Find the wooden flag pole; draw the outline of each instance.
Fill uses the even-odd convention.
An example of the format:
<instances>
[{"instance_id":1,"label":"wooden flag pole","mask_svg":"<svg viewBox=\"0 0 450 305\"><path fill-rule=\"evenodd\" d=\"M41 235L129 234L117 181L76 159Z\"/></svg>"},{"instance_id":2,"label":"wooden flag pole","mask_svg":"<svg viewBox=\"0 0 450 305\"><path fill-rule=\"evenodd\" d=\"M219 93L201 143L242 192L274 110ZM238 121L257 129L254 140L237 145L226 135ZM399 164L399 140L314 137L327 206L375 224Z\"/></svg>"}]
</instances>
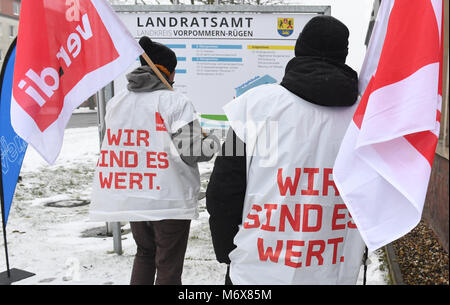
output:
<instances>
[{"instance_id":1,"label":"wooden flag pole","mask_svg":"<svg viewBox=\"0 0 450 305\"><path fill-rule=\"evenodd\" d=\"M161 81L168 87L168 89L173 91L173 89L166 79L152 61L146 53L143 53L142 56Z\"/></svg>"}]
</instances>

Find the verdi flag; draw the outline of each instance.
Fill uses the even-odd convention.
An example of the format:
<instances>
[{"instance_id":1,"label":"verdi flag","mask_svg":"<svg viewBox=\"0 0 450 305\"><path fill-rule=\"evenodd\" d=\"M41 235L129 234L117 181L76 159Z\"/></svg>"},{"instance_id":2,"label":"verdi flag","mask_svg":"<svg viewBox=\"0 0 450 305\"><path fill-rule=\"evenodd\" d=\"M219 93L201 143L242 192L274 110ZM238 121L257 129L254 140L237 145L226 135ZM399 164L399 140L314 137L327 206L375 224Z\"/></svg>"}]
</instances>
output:
<instances>
[{"instance_id":1,"label":"verdi flag","mask_svg":"<svg viewBox=\"0 0 450 305\"><path fill-rule=\"evenodd\" d=\"M1 92L0 109L0 151L1 157L0 161L1 165L0 188L3 215L5 224L6 225L16 186L20 171L27 147L27 143L20 138L14 131L11 125L10 115L11 97L15 57L16 43L15 39L5 57L0 78L0 88Z\"/></svg>"},{"instance_id":2,"label":"verdi flag","mask_svg":"<svg viewBox=\"0 0 450 305\"><path fill-rule=\"evenodd\" d=\"M27 143L31 144L48 163L53 164L61 149L65 128L74 110L83 102L126 70L144 51L125 28L106 0L76 0L72 1L50 0L24 0L21 4L17 49L13 86L13 95L11 105L11 122L15 130Z\"/></svg>"},{"instance_id":3,"label":"verdi flag","mask_svg":"<svg viewBox=\"0 0 450 305\"><path fill-rule=\"evenodd\" d=\"M442 84L443 26L442 22L443 8L443 0L383 0L379 11L360 76L360 91L362 98L340 148L334 167L334 180L364 240L371 251L381 247L406 234L418 224L421 218L439 133L442 101Z\"/></svg>"}]
</instances>

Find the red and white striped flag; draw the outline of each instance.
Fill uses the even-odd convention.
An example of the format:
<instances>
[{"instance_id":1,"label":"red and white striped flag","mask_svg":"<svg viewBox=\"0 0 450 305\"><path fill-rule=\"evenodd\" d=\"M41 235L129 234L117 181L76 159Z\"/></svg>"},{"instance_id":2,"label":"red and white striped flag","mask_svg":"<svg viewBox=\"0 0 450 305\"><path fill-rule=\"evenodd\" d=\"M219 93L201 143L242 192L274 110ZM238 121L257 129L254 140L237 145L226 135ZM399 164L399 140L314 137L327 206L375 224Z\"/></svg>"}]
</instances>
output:
<instances>
[{"instance_id":1,"label":"red and white striped flag","mask_svg":"<svg viewBox=\"0 0 450 305\"><path fill-rule=\"evenodd\" d=\"M34 147L49 164L56 160L62 145L65 128L74 110L84 101L113 80L129 67L143 51L124 26L105 0L70 0L66 1L56 0L24 0L21 4L21 11L14 74L11 110L11 122L17 134Z\"/></svg>"},{"instance_id":2,"label":"red and white striped flag","mask_svg":"<svg viewBox=\"0 0 450 305\"><path fill-rule=\"evenodd\" d=\"M443 49L442 24L443 6L442 0L383 0L380 9L360 75L360 92L362 97L342 144L334 168L334 178L338 188L368 248L372 251L405 235L417 225L421 218L440 128L440 112L442 100L442 59Z\"/></svg>"}]
</instances>

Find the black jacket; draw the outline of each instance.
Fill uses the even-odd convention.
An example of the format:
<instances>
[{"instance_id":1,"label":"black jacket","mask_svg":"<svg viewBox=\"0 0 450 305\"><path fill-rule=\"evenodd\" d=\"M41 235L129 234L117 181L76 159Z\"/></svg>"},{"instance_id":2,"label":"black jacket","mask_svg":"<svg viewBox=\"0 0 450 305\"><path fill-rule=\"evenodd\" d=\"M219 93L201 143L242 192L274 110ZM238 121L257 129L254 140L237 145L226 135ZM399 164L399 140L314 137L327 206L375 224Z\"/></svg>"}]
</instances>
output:
<instances>
[{"instance_id":1,"label":"black jacket","mask_svg":"<svg viewBox=\"0 0 450 305\"><path fill-rule=\"evenodd\" d=\"M216 158L214 167L206 193L206 205L210 216L209 220L213 244L217 259L221 263L230 263L229 254L235 247L232 240L238 231L238 227L242 222L243 207L246 189L246 163L245 148L242 155L242 149L231 149L229 145L234 145L233 148L246 147L230 127L227 138L222 147L222 154ZM324 106L351 106L356 102L358 87L357 73L344 64L323 58L302 56L293 58L287 65L284 78L280 85L308 102ZM226 156L225 151L233 151L232 155Z\"/></svg>"}]
</instances>

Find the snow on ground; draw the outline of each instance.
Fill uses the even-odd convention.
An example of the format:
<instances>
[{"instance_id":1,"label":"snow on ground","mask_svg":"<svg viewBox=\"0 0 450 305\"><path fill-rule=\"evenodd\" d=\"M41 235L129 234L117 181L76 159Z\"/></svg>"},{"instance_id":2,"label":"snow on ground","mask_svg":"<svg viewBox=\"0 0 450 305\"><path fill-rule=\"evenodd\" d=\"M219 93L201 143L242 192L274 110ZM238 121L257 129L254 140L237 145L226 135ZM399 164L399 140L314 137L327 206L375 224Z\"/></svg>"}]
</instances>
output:
<instances>
[{"instance_id":1,"label":"snow on ground","mask_svg":"<svg viewBox=\"0 0 450 305\"><path fill-rule=\"evenodd\" d=\"M18 184L7 227L10 262L11 268L18 268L37 274L14 284L43 284L47 285L62 284L74 285L91 284L100 285L104 284L125 285L129 283L133 259L135 252L135 245L128 223L123 223L122 245L123 255L114 254L112 237L105 237L105 223L88 222L88 213L89 205L82 205L75 207L52 207L51 203L67 200L89 201L94 168L97 160L99 148L98 131L97 127L66 129L62 151L55 164L50 167L30 146L25 158L21 175L23 180ZM226 266L216 262L211 240L208 222L208 214L205 208L205 198L200 203L200 217L192 222L183 275L183 284L198 285L223 285ZM371 263L368 268L367 284L387 284L387 272L382 262L381 253L370 253ZM212 161L200 165L202 191L205 191L213 165ZM0 256L0 263L6 261L2 250ZM362 272L359 277L358 284L362 284Z\"/></svg>"}]
</instances>

